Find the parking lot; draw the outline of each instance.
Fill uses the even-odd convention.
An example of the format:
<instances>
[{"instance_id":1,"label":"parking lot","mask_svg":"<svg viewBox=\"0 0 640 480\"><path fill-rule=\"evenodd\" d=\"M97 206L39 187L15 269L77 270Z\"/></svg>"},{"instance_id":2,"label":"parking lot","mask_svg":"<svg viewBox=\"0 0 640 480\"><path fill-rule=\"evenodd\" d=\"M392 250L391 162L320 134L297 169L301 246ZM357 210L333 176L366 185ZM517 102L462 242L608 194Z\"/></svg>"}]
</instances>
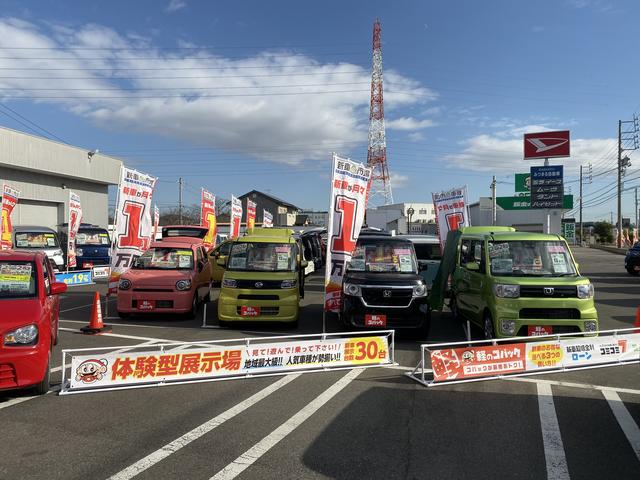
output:
<instances>
[{"instance_id":1,"label":"parking lot","mask_svg":"<svg viewBox=\"0 0 640 480\"><path fill-rule=\"evenodd\" d=\"M396 337L396 366L268 377L65 396L58 396L62 348L119 347L175 341L191 341L321 332L323 276L309 277L298 330L289 330L273 325L254 324L235 329L202 329L202 310L196 319L134 317L128 321L108 317L114 331L98 336L81 335L78 329L89 321L93 288L70 289L61 301L61 341L55 350L54 389L44 397L33 397L26 393L0 393L0 419L5 433L0 463L0 478L194 478L537 478L640 478L640 365L635 365L485 382L425 388L403 375L418 363L420 339L407 335ZM640 288L640 278L625 273L622 256L578 247L574 252L584 274L594 282L601 329L633 327ZM428 342L464 341L464 329L446 312L434 315ZM208 323L216 328L215 302L208 307ZM327 320L328 332L342 329L332 317ZM115 315L113 299L108 310ZM104 294L106 285L97 287Z\"/></svg>"}]
</instances>

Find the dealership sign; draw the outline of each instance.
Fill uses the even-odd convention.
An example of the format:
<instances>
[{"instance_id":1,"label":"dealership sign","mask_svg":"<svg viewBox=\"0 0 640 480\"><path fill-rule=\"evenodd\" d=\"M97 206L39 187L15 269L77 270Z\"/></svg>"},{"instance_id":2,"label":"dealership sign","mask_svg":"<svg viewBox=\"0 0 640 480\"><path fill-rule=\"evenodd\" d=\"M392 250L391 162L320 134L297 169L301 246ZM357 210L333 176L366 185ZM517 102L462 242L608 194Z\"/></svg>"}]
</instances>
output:
<instances>
[{"instance_id":1,"label":"dealership sign","mask_svg":"<svg viewBox=\"0 0 640 480\"><path fill-rule=\"evenodd\" d=\"M529 133L524 135L524 159L527 160L553 158L566 157L570 157L570 131L551 131L553 132Z\"/></svg>"},{"instance_id":2,"label":"dealership sign","mask_svg":"<svg viewBox=\"0 0 640 480\"><path fill-rule=\"evenodd\" d=\"M564 191L563 180L563 166L558 165L554 166L543 166L531 167L531 209L549 209L562 208L563 204Z\"/></svg>"}]
</instances>

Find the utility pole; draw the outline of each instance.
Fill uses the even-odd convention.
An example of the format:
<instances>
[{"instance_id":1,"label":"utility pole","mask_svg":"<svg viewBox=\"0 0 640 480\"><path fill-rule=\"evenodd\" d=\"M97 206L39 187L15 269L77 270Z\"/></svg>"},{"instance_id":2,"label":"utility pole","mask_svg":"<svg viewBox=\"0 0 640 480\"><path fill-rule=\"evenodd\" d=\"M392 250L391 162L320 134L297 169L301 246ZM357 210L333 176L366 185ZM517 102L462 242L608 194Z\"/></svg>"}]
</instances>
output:
<instances>
[{"instance_id":1,"label":"utility pole","mask_svg":"<svg viewBox=\"0 0 640 480\"><path fill-rule=\"evenodd\" d=\"M183 223L183 178L179 176L179 199L178 204L179 224L182 225Z\"/></svg>"},{"instance_id":2,"label":"utility pole","mask_svg":"<svg viewBox=\"0 0 640 480\"><path fill-rule=\"evenodd\" d=\"M584 243L583 215L583 167L581 164L580 169L580 188L579 193L580 205L579 210L580 232L580 245L582 246Z\"/></svg>"},{"instance_id":3,"label":"utility pole","mask_svg":"<svg viewBox=\"0 0 640 480\"><path fill-rule=\"evenodd\" d=\"M497 183L496 178L497 177L493 176L491 185L492 199L492 225L495 226L497 222L497 210L496 191Z\"/></svg>"},{"instance_id":4,"label":"utility pole","mask_svg":"<svg viewBox=\"0 0 640 480\"><path fill-rule=\"evenodd\" d=\"M628 157L621 157L625 151L635 150L639 148L638 136L637 134L640 129L639 118L634 114L633 120L625 121L619 120L618 131L618 166L617 171L618 175L617 190L617 224L618 234L616 244L618 248L622 248L622 194L623 188L622 177L624 176L626 167L630 166L630 161ZM633 124L633 129L629 131L622 131L623 124ZM626 141L627 146L623 145Z\"/></svg>"}]
</instances>

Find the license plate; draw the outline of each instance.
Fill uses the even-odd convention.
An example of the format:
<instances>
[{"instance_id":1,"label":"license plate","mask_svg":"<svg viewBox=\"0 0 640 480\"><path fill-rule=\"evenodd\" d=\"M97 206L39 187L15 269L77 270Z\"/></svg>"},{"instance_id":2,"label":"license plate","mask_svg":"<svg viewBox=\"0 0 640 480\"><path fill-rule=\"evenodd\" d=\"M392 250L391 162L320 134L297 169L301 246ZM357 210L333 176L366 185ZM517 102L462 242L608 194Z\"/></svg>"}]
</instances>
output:
<instances>
[{"instance_id":1,"label":"license plate","mask_svg":"<svg viewBox=\"0 0 640 480\"><path fill-rule=\"evenodd\" d=\"M260 315L260 307L245 306L241 306L241 316L251 317L255 317Z\"/></svg>"},{"instance_id":2,"label":"license plate","mask_svg":"<svg viewBox=\"0 0 640 480\"><path fill-rule=\"evenodd\" d=\"M153 300L140 300L137 305L139 310L153 310L155 307L155 301Z\"/></svg>"},{"instance_id":3,"label":"license plate","mask_svg":"<svg viewBox=\"0 0 640 480\"><path fill-rule=\"evenodd\" d=\"M550 326L528 326L528 336L534 336L551 335L553 332L553 328Z\"/></svg>"},{"instance_id":4,"label":"license plate","mask_svg":"<svg viewBox=\"0 0 640 480\"><path fill-rule=\"evenodd\" d=\"M93 268L93 264L89 262L84 262L83 264L83 268L88 269L89 269Z\"/></svg>"},{"instance_id":5,"label":"license plate","mask_svg":"<svg viewBox=\"0 0 640 480\"><path fill-rule=\"evenodd\" d=\"M365 326L380 327L385 327L387 324L387 319L386 315L376 315L366 314L365 317Z\"/></svg>"}]
</instances>

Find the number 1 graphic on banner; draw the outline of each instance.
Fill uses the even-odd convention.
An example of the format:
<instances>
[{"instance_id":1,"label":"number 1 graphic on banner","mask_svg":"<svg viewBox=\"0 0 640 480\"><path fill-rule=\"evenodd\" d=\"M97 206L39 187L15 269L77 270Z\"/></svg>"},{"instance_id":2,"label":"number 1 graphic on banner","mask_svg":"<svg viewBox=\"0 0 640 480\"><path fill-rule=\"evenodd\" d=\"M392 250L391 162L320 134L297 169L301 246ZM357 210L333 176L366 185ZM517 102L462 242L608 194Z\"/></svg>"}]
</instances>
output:
<instances>
[{"instance_id":1,"label":"number 1 graphic on banner","mask_svg":"<svg viewBox=\"0 0 640 480\"><path fill-rule=\"evenodd\" d=\"M333 236L331 250L335 253L341 252L342 253L350 254L354 251L356 242L354 236L357 205L358 201L354 199L342 196L336 197L335 209L342 217L340 222L341 228L337 235Z\"/></svg>"},{"instance_id":2,"label":"number 1 graphic on banner","mask_svg":"<svg viewBox=\"0 0 640 480\"><path fill-rule=\"evenodd\" d=\"M135 248L144 250L146 246L146 239L142 239L141 228L141 222L144 205L136 202L125 201L123 210L123 214L128 217L128 222L126 223L129 227L125 235L120 235L120 248Z\"/></svg>"}]
</instances>

